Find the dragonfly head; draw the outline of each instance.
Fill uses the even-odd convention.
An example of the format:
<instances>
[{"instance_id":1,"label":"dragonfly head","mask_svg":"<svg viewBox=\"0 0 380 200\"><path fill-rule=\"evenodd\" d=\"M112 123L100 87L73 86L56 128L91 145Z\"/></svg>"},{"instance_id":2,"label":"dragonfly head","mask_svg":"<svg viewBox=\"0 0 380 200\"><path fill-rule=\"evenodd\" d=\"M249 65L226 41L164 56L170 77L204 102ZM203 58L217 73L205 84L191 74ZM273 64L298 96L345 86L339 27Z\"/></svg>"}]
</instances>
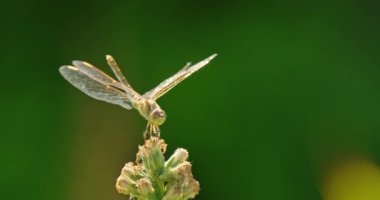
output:
<instances>
[{"instance_id":1,"label":"dragonfly head","mask_svg":"<svg viewBox=\"0 0 380 200\"><path fill-rule=\"evenodd\" d=\"M155 108L150 114L150 119L151 123L155 124L156 125L161 125L165 122L166 118L166 112L159 108Z\"/></svg>"}]
</instances>

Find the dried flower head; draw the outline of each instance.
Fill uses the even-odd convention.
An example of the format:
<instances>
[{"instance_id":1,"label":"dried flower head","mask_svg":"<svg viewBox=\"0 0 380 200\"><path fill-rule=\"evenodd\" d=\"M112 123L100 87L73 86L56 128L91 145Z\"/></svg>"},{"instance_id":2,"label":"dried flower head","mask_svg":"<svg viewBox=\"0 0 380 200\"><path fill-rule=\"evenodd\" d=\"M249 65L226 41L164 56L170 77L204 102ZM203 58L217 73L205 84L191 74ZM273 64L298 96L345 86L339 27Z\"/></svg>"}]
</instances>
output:
<instances>
[{"instance_id":1,"label":"dried flower head","mask_svg":"<svg viewBox=\"0 0 380 200\"><path fill-rule=\"evenodd\" d=\"M187 162L188 152L184 149L180 148L176 150L172 156L166 161L164 155L167 146L163 140L152 136L149 140L146 140L144 145L139 147L139 151L136 158L136 163L127 163L122 170L121 174L117 180L116 185L117 192L128 195L132 198L136 198L140 200L185 200L193 198L198 194L200 188L198 182L193 177L191 169L191 163Z\"/></svg>"}]
</instances>

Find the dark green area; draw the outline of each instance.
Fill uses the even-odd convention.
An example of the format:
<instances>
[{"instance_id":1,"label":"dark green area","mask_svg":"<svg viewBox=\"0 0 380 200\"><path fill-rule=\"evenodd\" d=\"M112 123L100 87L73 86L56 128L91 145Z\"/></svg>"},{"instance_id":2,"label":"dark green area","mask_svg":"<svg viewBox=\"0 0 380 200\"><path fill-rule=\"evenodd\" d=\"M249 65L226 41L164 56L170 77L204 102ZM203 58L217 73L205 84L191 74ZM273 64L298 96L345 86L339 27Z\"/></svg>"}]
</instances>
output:
<instances>
[{"instance_id":1,"label":"dark green area","mask_svg":"<svg viewBox=\"0 0 380 200\"><path fill-rule=\"evenodd\" d=\"M369 157L376 162L380 161L380 35L378 6L371 1L218 1L213 0L173 1L69 1L60 2L25 0L2 6L1 23L1 72L0 187L0 199L9 200L128 199L115 193L114 183L124 163L133 160L138 144L142 144L142 134L146 122L136 112L90 99L70 85L58 74L58 67L77 59L89 61L108 73L104 55L111 54L116 58L133 87L140 92L145 92L178 70L189 61L196 62L214 53L220 54L213 62L164 96L159 102L168 115L167 121L162 127L162 136L169 145L168 151L172 153L177 146L189 149L195 177L201 184L201 192L197 199L225 199L310 200L321 199L320 186L324 168L333 160L356 155Z\"/></svg>"}]
</instances>

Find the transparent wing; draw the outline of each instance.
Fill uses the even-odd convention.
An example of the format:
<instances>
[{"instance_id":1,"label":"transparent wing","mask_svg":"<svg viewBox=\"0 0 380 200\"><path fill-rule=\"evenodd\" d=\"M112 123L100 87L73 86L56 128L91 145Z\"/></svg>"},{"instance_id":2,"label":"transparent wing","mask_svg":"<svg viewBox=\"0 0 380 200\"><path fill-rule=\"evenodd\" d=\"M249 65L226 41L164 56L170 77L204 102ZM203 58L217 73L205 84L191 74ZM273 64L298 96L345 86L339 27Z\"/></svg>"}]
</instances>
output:
<instances>
[{"instance_id":1,"label":"transparent wing","mask_svg":"<svg viewBox=\"0 0 380 200\"><path fill-rule=\"evenodd\" d=\"M207 58L191 66L186 65L186 66L174 75L161 83L158 86L144 94L143 97L147 98L148 99L153 99L155 100L159 98L181 82L192 74L200 69L209 63L213 58L217 56L217 54L213 54Z\"/></svg>"},{"instance_id":2,"label":"transparent wing","mask_svg":"<svg viewBox=\"0 0 380 200\"><path fill-rule=\"evenodd\" d=\"M115 80L111 77L98 69L94 66L86 62L82 61L72 61L73 65L83 73L89 77L97 81L106 85L110 85L124 90L126 87L121 83Z\"/></svg>"},{"instance_id":3,"label":"transparent wing","mask_svg":"<svg viewBox=\"0 0 380 200\"><path fill-rule=\"evenodd\" d=\"M131 103L128 97L124 92L105 84L104 82L99 82L98 80L94 79L75 67L66 65L59 68L60 72L64 78L77 88L89 96L99 100L114 104L119 105L127 109L132 109Z\"/></svg>"},{"instance_id":4,"label":"transparent wing","mask_svg":"<svg viewBox=\"0 0 380 200\"><path fill-rule=\"evenodd\" d=\"M109 65L116 76L118 80L126 86L130 87L130 85L126 78L125 77L122 73L120 68L113 57L110 55L106 55L106 59Z\"/></svg>"},{"instance_id":5,"label":"transparent wing","mask_svg":"<svg viewBox=\"0 0 380 200\"><path fill-rule=\"evenodd\" d=\"M120 67L119 67L114 58L110 55L106 55L106 58L107 62L111 68L117 78L123 86L125 86L124 90L125 90L128 95L129 95L131 99L135 99L136 100L141 99L141 95L134 90L129 83L121 71Z\"/></svg>"}]
</instances>

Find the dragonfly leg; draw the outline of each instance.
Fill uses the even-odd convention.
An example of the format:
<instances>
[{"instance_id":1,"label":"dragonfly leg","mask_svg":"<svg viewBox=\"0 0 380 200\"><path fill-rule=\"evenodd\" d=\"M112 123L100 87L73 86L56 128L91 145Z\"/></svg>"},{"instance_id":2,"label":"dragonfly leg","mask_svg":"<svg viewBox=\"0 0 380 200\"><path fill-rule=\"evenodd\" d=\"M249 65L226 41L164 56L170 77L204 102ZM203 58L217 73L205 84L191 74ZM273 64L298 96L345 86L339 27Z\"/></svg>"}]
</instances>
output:
<instances>
[{"instance_id":1,"label":"dragonfly leg","mask_svg":"<svg viewBox=\"0 0 380 200\"><path fill-rule=\"evenodd\" d=\"M160 138L160 131L159 126L151 124L152 123L148 123L145 131L144 132L144 139L146 140L150 138L148 137L155 137Z\"/></svg>"},{"instance_id":2,"label":"dragonfly leg","mask_svg":"<svg viewBox=\"0 0 380 200\"><path fill-rule=\"evenodd\" d=\"M159 126L155 125L153 125L153 133L152 131L153 135L154 136L160 138L160 131Z\"/></svg>"},{"instance_id":3,"label":"dragonfly leg","mask_svg":"<svg viewBox=\"0 0 380 200\"><path fill-rule=\"evenodd\" d=\"M150 137L154 137L155 133L155 127L152 123L150 126Z\"/></svg>"},{"instance_id":4,"label":"dragonfly leg","mask_svg":"<svg viewBox=\"0 0 380 200\"><path fill-rule=\"evenodd\" d=\"M149 137L151 136L151 125L149 122L146 127L146 131L145 129L143 136L145 141L146 140L150 138Z\"/></svg>"}]
</instances>

